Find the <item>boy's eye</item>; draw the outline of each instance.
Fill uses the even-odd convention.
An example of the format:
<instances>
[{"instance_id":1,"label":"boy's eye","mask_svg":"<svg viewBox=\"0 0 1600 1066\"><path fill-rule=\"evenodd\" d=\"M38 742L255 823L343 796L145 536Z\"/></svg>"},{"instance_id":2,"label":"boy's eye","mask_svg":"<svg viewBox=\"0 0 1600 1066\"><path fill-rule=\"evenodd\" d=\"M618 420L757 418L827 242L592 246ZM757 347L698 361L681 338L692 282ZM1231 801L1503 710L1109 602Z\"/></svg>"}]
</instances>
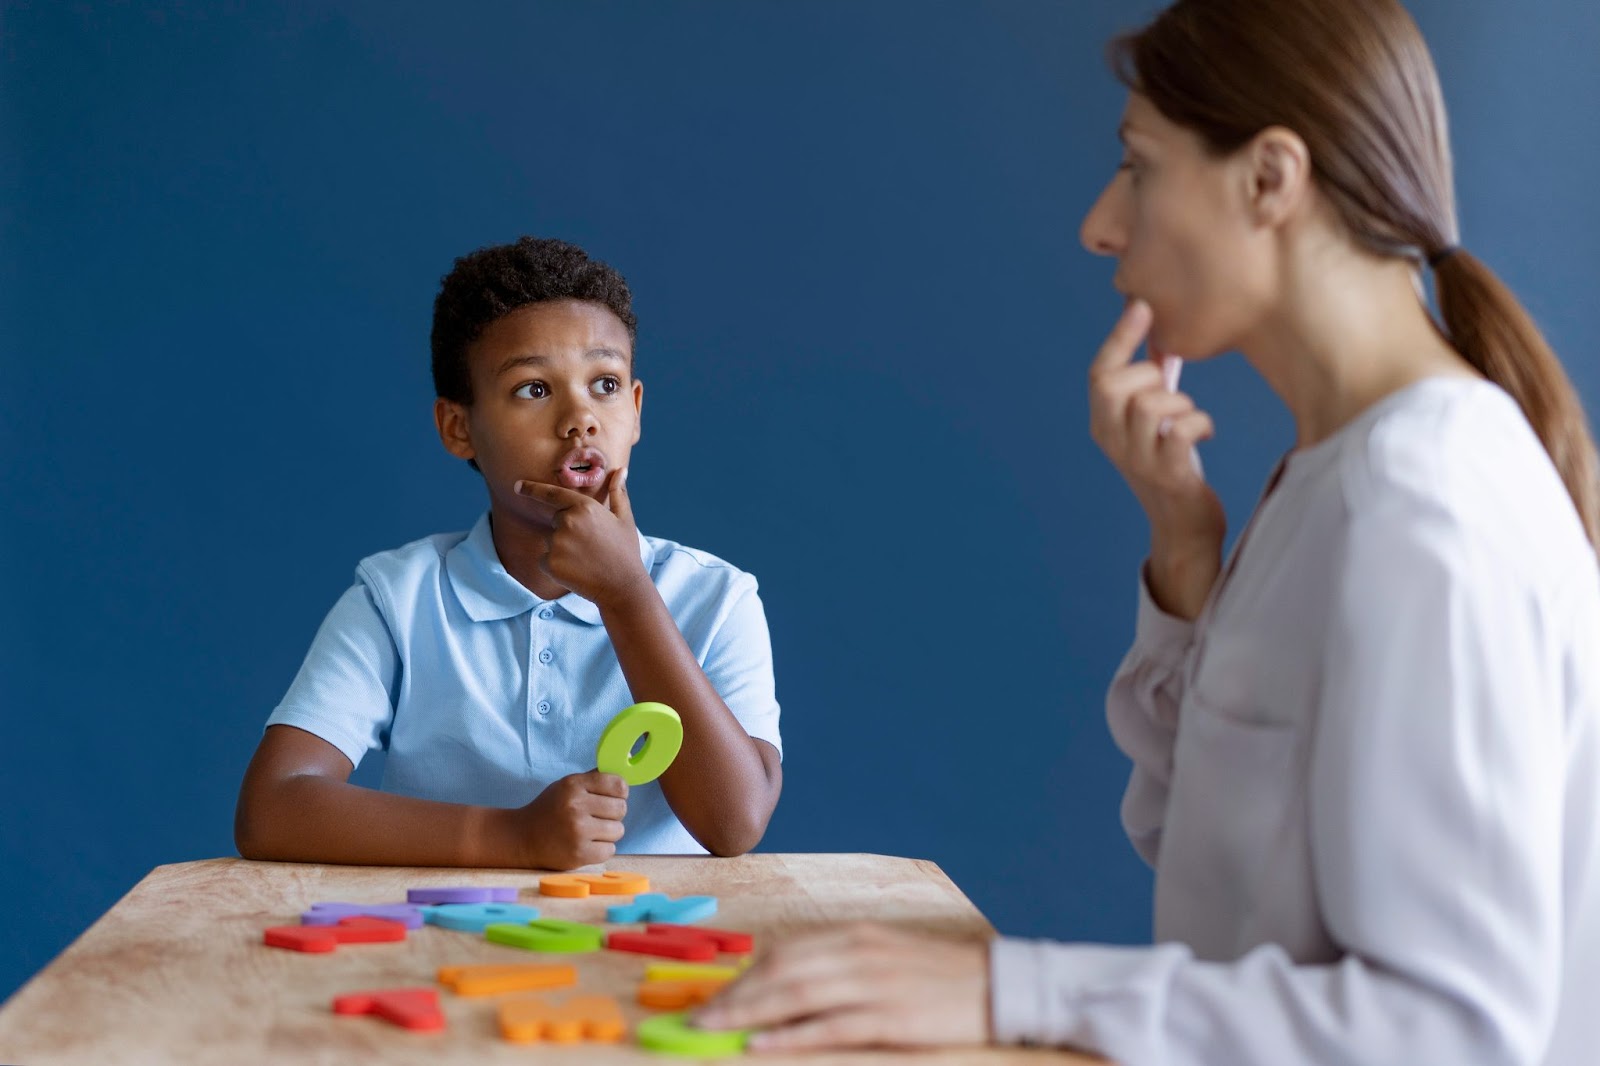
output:
<instances>
[{"instance_id":1,"label":"boy's eye","mask_svg":"<svg viewBox=\"0 0 1600 1066\"><path fill-rule=\"evenodd\" d=\"M522 385L517 388L513 395L518 398L531 399L543 398L549 394L548 386L543 381L534 381Z\"/></svg>"},{"instance_id":2,"label":"boy's eye","mask_svg":"<svg viewBox=\"0 0 1600 1066\"><path fill-rule=\"evenodd\" d=\"M620 390L621 386L620 378L608 375L597 379L591 387L592 391L602 395L611 395Z\"/></svg>"}]
</instances>

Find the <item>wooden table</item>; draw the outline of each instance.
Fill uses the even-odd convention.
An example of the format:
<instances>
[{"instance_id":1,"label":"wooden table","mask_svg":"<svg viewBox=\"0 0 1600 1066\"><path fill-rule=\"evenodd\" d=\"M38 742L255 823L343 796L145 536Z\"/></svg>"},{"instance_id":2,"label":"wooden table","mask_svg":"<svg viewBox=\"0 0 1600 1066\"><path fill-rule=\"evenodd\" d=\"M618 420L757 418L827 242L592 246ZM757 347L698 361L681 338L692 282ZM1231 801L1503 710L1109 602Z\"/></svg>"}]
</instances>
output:
<instances>
[{"instance_id":1,"label":"wooden table","mask_svg":"<svg viewBox=\"0 0 1600 1066\"><path fill-rule=\"evenodd\" d=\"M631 1043L631 1026L650 1012L634 1002L647 957L608 951L578 956L538 955L430 925L412 932L404 943L343 945L333 954L307 954L264 946L261 935L268 926L298 923L299 913L320 901L397 902L411 886L514 886L547 917L602 923L611 898L567 899L537 896L537 872L355 867L215 859L159 867L0 1008L0 1062L29 1064L210 1063L489 1063L568 1062L599 1066L622 1062L664 1064L686 1060L657 1056ZM729 859L624 855L606 866L648 875L653 892L717 895L721 911L708 925L756 933L758 947L772 936L843 921L867 919L959 937L992 937L993 928L934 863L913 859L847 854L757 854ZM499 1038L494 1004L507 997L459 998L440 988L449 1028L439 1033L411 1033L373 1018L336 1016L329 1007L335 995L364 989L429 985L441 965L575 960L583 992L616 995L629 1021L630 1036L620 1045L518 1045ZM1069 1054L1015 1049L965 1049L912 1056L937 1062L1097 1061ZM882 1061L898 1053L801 1056L807 1062ZM794 1058L761 1054L762 1063Z\"/></svg>"}]
</instances>

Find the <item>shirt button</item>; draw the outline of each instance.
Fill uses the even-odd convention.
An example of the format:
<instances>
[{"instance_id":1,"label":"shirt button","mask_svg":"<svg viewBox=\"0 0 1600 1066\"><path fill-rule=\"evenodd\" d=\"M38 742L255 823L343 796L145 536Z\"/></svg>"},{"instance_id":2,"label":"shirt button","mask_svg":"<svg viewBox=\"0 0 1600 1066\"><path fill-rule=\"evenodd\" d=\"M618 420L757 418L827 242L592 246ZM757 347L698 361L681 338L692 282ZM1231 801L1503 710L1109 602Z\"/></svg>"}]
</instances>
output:
<instances>
[{"instance_id":1,"label":"shirt button","mask_svg":"<svg viewBox=\"0 0 1600 1066\"><path fill-rule=\"evenodd\" d=\"M540 652L538 656L539 662L547 664L553 660L553 654L548 648Z\"/></svg>"},{"instance_id":2,"label":"shirt button","mask_svg":"<svg viewBox=\"0 0 1600 1066\"><path fill-rule=\"evenodd\" d=\"M544 608L539 613L539 617L542 619L549 619L553 617L553 610L550 608Z\"/></svg>"},{"instance_id":3,"label":"shirt button","mask_svg":"<svg viewBox=\"0 0 1600 1066\"><path fill-rule=\"evenodd\" d=\"M551 706L548 701L540 701L536 706L537 712L542 715L546 715L550 712Z\"/></svg>"}]
</instances>

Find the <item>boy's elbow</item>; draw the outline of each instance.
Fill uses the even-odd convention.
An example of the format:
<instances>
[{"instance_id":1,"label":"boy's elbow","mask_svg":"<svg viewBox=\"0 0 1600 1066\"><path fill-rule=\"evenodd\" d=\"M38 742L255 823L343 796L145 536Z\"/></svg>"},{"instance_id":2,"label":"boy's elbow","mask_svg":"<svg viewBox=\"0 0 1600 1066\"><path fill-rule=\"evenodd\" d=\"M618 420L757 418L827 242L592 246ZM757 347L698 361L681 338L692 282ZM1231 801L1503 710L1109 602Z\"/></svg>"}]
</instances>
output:
<instances>
[{"instance_id":1,"label":"boy's elbow","mask_svg":"<svg viewBox=\"0 0 1600 1066\"><path fill-rule=\"evenodd\" d=\"M756 835L753 839L733 838L721 839L710 841L705 844L711 856L728 858L740 856L750 851L759 841L760 837Z\"/></svg>"},{"instance_id":2,"label":"boy's elbow","mask_svg":"<svg viewBox=\"0 0 1600 1066\"><path fill-rule=\"evenodd\" d=\"M716 839L706 843L707 850L713 857L736 857L744 854L751 850L759 840L759 835L753 839L735 838L731 836L725 839Z\"/></svg>"},{"instance_id":3,"label":"boy's elbow","mask_svg":"<svg viewBox=\"0 0 1600 1066\"><path fill-rule=\"evenodd\" d=\"M236 849L242 858L253 860L279 860L284 858L278 839L282 835L274 832L275 824L272 798L258 782L255 787L247 787L242 791L235 811L234 828L234 841Z\"/></svg>"},{"instance_id":4,"label":"boy's elbow","mask_svg":"<svg viewBox=\"0 0 1600 1066\"><path fill-rule=\"evenodd\" d=\"M249 860L265 860L269 858L266 852L260 847L254 839L235 830L235 845L237 852L241 858Z\"/></svg>"},{"instance_id":5,"label":"boy's elbow","mask_svg":"<svg viewBox=\"0 0 1600 1066\"><path fill-rule=\"evenodd\" d=\"M770 809L740 811L735 815L725 818L702 843L712 855L719 857L733 857L747 853L758 845L763 836L771 814Z\"/></svg>"},{"instance_id":6,"label":"boy's elbow","mask_svg":"<svg viewBox=\"0 0 1600 1066\"><path fill-rule=\"evenodd\" d=\"M234 841L237 852L242 858L256 860L268 858L264 837L259 817L255 815L246 799L241 797L235 813L234 830Z\"/></svg>"}]
</instances>

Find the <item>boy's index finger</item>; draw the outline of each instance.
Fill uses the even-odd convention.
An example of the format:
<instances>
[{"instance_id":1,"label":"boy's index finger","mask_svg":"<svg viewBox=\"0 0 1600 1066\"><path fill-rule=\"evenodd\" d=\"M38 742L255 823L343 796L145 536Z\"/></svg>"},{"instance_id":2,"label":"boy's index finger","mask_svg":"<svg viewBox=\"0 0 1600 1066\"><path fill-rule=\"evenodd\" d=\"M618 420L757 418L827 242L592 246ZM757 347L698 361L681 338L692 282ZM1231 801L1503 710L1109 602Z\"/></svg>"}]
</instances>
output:
<instances>
[{"instance_id":1,"label":"boy's index finger","mask_svg":"<svg viewBox=\"0 0 1600 1066\"><path fill-rule=\"evenodd\" d=\"M625 779L615 774L600 770L596 768L589 771L584 775L591 779L587 787L591 793L624 799L628 797L629 787Z\"/></svg>"},{"instance_id":2,"label":"boy's index finger","mask_svg":"<svg viewBox=\"0 0 1600 1066\"><path fill-rule=\"evenodd\" d=\"M1144 300L1132 300L1126 307L1099 350L1089 369L1092 375L1120 368L1133 362L1139 346L1150 328L1152 317L1149 305Z\"/></svg>"},{"instance_id":3,"label":"boy's index finger","mask_svg":"<svg viewBox=\"0 0 1600 1066\"><path fill-rule=\"evenodd\" d=\"M516 494L548 505L556 511L565 510L589 500L587 496L575 490L560 486L529 480L518 480L512 488Z\"/></svg>"}]
</instances>

